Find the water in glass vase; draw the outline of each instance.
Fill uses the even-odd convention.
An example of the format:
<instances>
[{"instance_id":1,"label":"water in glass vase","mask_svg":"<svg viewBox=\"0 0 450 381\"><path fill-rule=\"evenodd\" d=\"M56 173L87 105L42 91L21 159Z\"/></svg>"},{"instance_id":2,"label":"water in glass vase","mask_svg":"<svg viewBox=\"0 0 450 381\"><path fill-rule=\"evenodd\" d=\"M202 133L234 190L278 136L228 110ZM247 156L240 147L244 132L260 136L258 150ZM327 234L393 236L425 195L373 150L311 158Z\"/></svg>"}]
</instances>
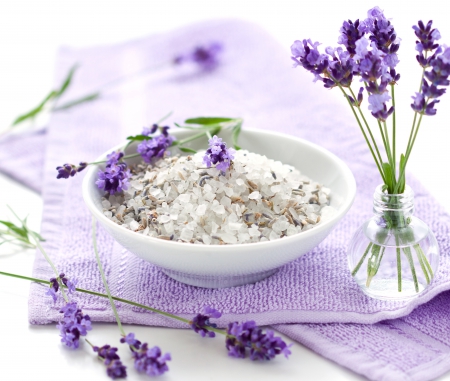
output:
<instances>
[{"instance_id":1,"label":"water in glass vase","mask_svg":"<svg viewBox=\"0 0 450 381\"><path fill-rule=\"evenodd\" d=\"M434 235L425 222L413 216L414 206L414 194L410 187L406 186L404 194L392 195L384 193L379 185L374 194L373 207L374 213L373 217L366 221L355 233L349 245L348 252L348 263L354 279L364 292L371 297L384 300L403 300L416 297L430 285L439 266L439 248Z\"/></svg>"}]
</instances>

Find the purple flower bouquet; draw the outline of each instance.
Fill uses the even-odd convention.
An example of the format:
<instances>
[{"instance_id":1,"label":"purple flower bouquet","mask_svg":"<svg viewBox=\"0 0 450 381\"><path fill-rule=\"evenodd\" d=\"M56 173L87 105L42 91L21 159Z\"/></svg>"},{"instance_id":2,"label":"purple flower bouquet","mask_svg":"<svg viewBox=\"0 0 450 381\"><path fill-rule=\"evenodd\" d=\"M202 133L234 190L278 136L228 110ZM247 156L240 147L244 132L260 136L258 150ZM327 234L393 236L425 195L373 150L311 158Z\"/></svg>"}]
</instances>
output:
<instances>
[{"instance_id":1,"label":"purple flower bouquet","mask_svg":"<svg viewBox=\"0 0 450 381\"><path fill-rule=\"evenodd\" d=\"M396 129L395 87L401 76L396 70L400 41L392 24L379 7L369 9L366 20L348 21L343 22L338 40L341 47L327 47L322 54L318 48L320 44L311 40L295 41L291 48L294 67L300 66L314 74L314 81L322 81L326 89L339 88L351 109L373 157L383 183L374 193L374 216L363 224L354 235L348 250L349 266L355 279L365 293L379 299L403 299L415 297L430 284L439 264L439 249L434 236L425 223L413 216L413 192L406 184L406 167L424 115L431 116L436 114L436 106L449 84L450 66L450 49L435 42L441 38L438 29L432 28L432 20L425 25L421 20L413 27L416 37L417 60L422 69L419 92L415 93L411 106L414 112L413 121L405 153L397 154ZM371 128L362 107L366 95L368 107L377 127ZM382 146L374 136L377 129ZM359 87L357 92L351 86ZM360 83L355 84L357 76ZM367 271L364 275L363 266Z\"/></svg>"}]
</instances>

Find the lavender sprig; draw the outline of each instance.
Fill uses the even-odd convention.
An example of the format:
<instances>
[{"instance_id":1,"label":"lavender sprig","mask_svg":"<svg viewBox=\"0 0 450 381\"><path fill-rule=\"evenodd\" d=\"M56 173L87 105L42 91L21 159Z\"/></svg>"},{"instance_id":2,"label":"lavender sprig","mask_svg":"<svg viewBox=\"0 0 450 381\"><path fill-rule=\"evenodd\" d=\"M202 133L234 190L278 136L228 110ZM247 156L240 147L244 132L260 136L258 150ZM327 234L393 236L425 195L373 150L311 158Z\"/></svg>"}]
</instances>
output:
<instances>
[{"instance_id":1,"label":"lavender sprig","mask_svg":"<svg viewBox=\"0 0 450 381\"><path fill-rule=\"evenodd\" d=\"M223 50L223 44L219 42L212 42L206 45L196 47L190 51L182 54L177 55L173 60L174 65L178 65L189 62L193 63L199 66L201 70L210 71L216 68L219 64L219 55Z\"/></svg>"},{"instance_id":2,"label":"lavender sprig","mask_svg":"<svg viewBox=\"0 0 450 381\"><path fill-rule=\"evenodd\" d=\"M210 330L210 328L217 328L217 324L209 322L211 318L219 318L223 315L220 312L209 306L205 306L203 314L198 314L194 317L190 323L190 327L197 333L198 333L203 337L208 337L212 338L215 337L215 332Z\"/></svg>"},{"instance_id":3,"label":"lavender sprig","mask_svg":"<svg viewBox=\"0 0 450 381\"><path fill-rule=\"evenodd\" d=\"M219 171L225 172L230 166L234 157L235 150L232 148L227 148L226 143L222 141L223 140L215 135L209 139L209 147L206 152L203 158L203 162L210 168L214 164Z\"/></svg>"},{"instance_id":4,"label":"lavender sprig","mask_svg":"<svg viewBox=\"0 0 450 381\"><path fill-rule=\"evenodd\" d=\"M86 336L88 331L92 329L90 318L88 315L84 315L78 307L76 302L67 303L60 311L60 312L64 314L63 321L58 324L57 327L60 330L61 342L65 344L67 347L75 349L79 347L79 340L81 336Z\"/></svg>"}]
</instances>

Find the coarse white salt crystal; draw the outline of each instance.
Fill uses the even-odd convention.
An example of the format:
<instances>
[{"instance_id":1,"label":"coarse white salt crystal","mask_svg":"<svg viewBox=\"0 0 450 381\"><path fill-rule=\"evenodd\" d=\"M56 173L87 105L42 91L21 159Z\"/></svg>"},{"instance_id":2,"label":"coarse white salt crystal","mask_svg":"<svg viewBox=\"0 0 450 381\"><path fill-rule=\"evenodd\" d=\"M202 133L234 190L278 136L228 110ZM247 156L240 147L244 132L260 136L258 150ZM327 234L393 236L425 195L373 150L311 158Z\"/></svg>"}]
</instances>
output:
<instances>
[{"instance_id":1,"label":"coarse white salt crystal","mask_svg":"<svg viewBox=\"0 0 450 381\"><path fill-rule=\"evenodd\" d=\"M237 239L234 235L226 233L224 233L220 235L220 238L226 243L234 244L237 243Z\"/></svg>"},{"instance_id":2,"label":"coarse white salt crystal","mask_svg":"<svg viewBox=\"0 0 450 381\"><path fill-rule=\"evenodd\" d=\"M140 225L137 221L133 220L132 220L129 225L131 230L135 231L136 230L138 229Z\"/></svg>"},{"instance_id":3,"label":"coarse white salt crystal","mask_svg":"<svg viewBox=\"0 0 450 381\"><path fill-rule=\"evenodd\" d=\"M244 224L240 223L234 222L230 222L229 221L228 226L230 229L230 230L234 230L238 231L242 226Z\"/></svg>"},{"instance_id":4,"label":"coarse white salt crystal","mask_svg":"<svg viewBox=\"0 0 450 381\"><path fill-rule=\"evenodd\" d=\"M274 240L280 238L280 236L281 235L277 234L273 229L269 235L269 240Z\"/></svg>"},{"instance_id":5,"label":"coarse white salt crystal","mask_svg":"<svg viewBox=\"0 0 450 381\"><path fill-rule=\"evenodd\" d=\"M261 193L260 195L259 191L255 191L251 193L250 193L248 197L250 199L257 200L261 198Z\"/></svg>"},{"instance_id":6,"label":"coarse white salt crystal","mask_svg":"<svg viewBox=\"0 0 450 381\"><path fill-rule=\"evenodd\" d=\"M236 181L236 184L240 186L246 184L243 182L245 181L240 178L239 177Z\"/></svg>"},{"instance_id":7,"label":"coarse white salt crystal","mask_svg":"<svg viewBox=\"0 0 450 381\"><path fill-rule=\"evenodd\" d=\"M172 221L169 222L165 224L164 223L164 227L167 233L168 234L170 235L174 233L174 225Z\"/></svg>"},{"instance_id":8,"label":"coarse white salt crystal","mask_svg":"<svg viewBox=\"0 0 450 381\"><path fill-rule=\"evenodd\" d=\"M168 223L170 220L171 222L171 217L168 215L161 215L158 217L158 221L163 224Z\"/></svg>"},{"instance_id":9,"label":"coarse white salt crystal","mask_svg":"<svg viewBox=\"0 0 450 381\"><path fill-rule=\"evenodd\" d=\"M193 231L186 228L183 228L180 235L180 239L181 239L185 241L190 241L192 239L193 235Z\"/></svg>"},{"instance_id":10,"label":"coarse white salt crystal","mask_svg":"<svg viewBox=\"0 0 450 381\"><path fill-rule=\"evenodd\" d=\"M103 208L107 209L111 207L111 205L110 201L106 200L103 200L102 203Z\"/></svg>"},{"instance_id":11,"label":"coarse white salt crystal","mask_svg":"<svg viewBox=\"0 0 450 381\"><path fill-rule=\"evenodd\" d=\"M199 216L203 216L205 214L207 207L205 204L201 204L203 205L199 205L196 210L196 214Z\"/></svg>"},{"instance_id":12,"label":"coarse white salt crystal","mask_svg":"<svg viewBox=\"0 0 450 381\"><path fill-rule=\"evenodd\" d=\"M231 207L231 199L225 196L223 196L220 201L221 204L225 207Z\"/></svg>"},{"instance_id":13,"label":"coarse white salt crystal","mask_svg":"<svg viewBox=\"0 0 450 381\"><path fill-rule=\"evenodd\" d=\"M286 235L289 236L296 234L297 234L297 229L293 225L289 225L289 226L286 230Z\"/></svg>"},{"instance_id":14,"label":"coarse white salt crystal","mask_svg":"<svg viewBox=\"0 0 450 381\"><path fill-rule=\"evenodd\" d=\"M180 194L177 199L181 203L188 203L190 200L191 195L188 193L186 194Z\"/></svg>"},{"instance_id":15,"label":"coarse white salt crystal","mask_svg":"<svg viewBox=\"0 0 450 381\"><path fill-rule=\"evenodd\" d=\"M273 193L276 193L280 191L281 190L281 186L279 185L275 185L270 188Z\"/></svg>"},{"instance_id":16,"label":"coarse white salt crystal","mask_svg":"<svg viewBox=\"0 0 450 381\"><path fill-rule=\"evenodd\" d=\"M212 240L210 236L206 234L203 234L202 237L203 243L206 245L210 245Z\"/></svg>"},{"instance_id":17,"label":"coarse white salt crystal","mask_svg":"<svg viewBox=\"0 0 450 381\"><path fill-rule=\"evenodd\" d=\"M225 214L225 210L224 206L219 204L220 205L213 205L211 209L216 213L219 214Z\"/></svg>"},{"instance_id":18,"label":"coarse white salt crystal","mask_svg":"<svg viewBox=\"0 0 450 381\"><path fill-rule=\"evenodd\" d=\"M112 218L112 212L110 211L105 211L104 214L107 218Z\"/></svg>"}]
</instances>

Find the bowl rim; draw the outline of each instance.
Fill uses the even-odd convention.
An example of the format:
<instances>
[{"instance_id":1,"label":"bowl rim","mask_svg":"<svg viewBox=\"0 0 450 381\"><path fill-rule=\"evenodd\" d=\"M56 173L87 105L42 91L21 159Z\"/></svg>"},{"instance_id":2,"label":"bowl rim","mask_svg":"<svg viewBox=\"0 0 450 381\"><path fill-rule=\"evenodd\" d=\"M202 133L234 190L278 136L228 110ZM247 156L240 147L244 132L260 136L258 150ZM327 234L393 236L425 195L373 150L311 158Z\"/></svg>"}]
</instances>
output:
<instances>
[{"instance_id":1,"label":"bowl rim","mask_svg":"<svg viewBox=\"0 0 450 381\"><path fill-rule=\"evenodd\" d=\"M85 203L90 211L98 221L114 230L120 229L120 233L133 240L147 240L144 242L153 243L173 249L179 246L180 250L189 246L194 246L198 253L205 252L202 254L215 255L223 255L223 252L234 251L238 247L251 247L256 249L259 246L274 245L274 249L280 243L286 244L299 239L306 239L322 232L331 230L334 225L346 214L352 205L356 196L356 181L352 172L345 162L334 154L323 147L304 139L284 133L253 128L246 128L242 132L258 133L269 137L274 135L294 140L300 143L318 151L337 163L341 170L349 190L348 194L337 213L330 219L312 229L276 240L241 244L219 245L196 245L184 242L162 240L154 237L140 235L133 231L123 228L105 216L96 206L90 196L89 188L91 180L100 168L99 164L92 165L88 170L83 179L82 186L82 195ZM111 148L96 158L94 162L101 161L106 159L106 155L125 146L126 142ZM181 134L183 130L175 131L174 135Z\"/></svg>"}]
</instances>

